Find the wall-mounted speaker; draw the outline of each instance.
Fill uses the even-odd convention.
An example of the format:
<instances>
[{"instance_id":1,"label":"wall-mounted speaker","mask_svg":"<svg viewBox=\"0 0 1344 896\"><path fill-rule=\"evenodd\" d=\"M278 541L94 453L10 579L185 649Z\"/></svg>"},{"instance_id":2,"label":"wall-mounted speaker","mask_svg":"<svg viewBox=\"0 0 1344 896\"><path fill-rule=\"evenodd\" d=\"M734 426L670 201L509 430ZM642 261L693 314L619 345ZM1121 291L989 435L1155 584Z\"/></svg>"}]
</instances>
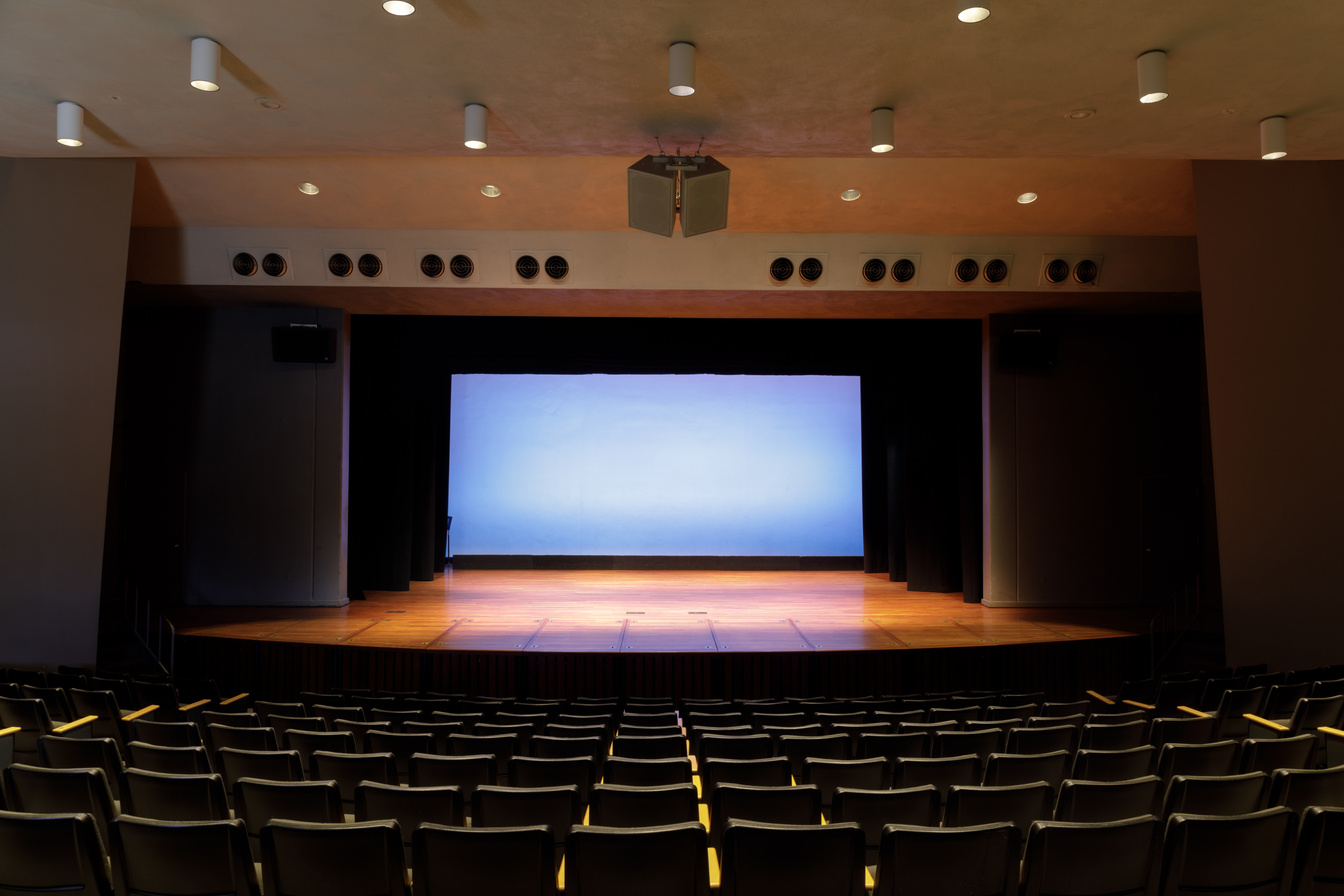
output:
<instances>
[{"instance_id":1,"label":"wall-mounted speaker","mask_svg":"<svg viewBox=\"0 0 1344 896\"><path fill-rule=\"evenodd\" d=\"M278 280L293 281L289 249L253 247L236 247L228 249L229 277L234 280L262 283Z\"/></svg>"},{"instance_id":2,"label":"wall-mounted speaker","mask_svg":"<svg viewBox=\"0 0 1344 896\"><path fill-rule=\"evenodd\" d=\"M422 282L443 285L456 285L477 282L479 273L475 250L417 250L417 279Z\"/></svg>"},{"instance_id":3,"label":"wall-mounted speaker","mask_svg":"<svg viewBox=\"0 0 1344 896\"><path fill-rule=\"evenodd\" d=\"M885 254L860 254L859 259L858 286L873 288L897 288L912 287L916 285L921 256L917 254L907 253L887 253Z\"/></svg>"},{"instance_id":4,"label":"wall-mounted speaker","mask_svg":"<svg viewBox=\"0 0 1344 896\"><path fill-rule=\"evenodd\" d=\"M326 265L326 279L332 281L358 282L371 280L382 281L387 280L386 250L378 249L335 249L325 251Z\"/></svg>"},{"instance_id":5,"label":"wall-mounted speaker","mask_svg":"<svg viewBox=\"0 0 1344 896\"><path fill-rule=\"evenodd\" d=\"M727 228L730 170L711 157L707 157L694 171L682 171L680 216L683 236L688 237Z\"/></svg>"},{"instance_id":6,"label":"wall-mounted speaker","mask_svg":"<svg viewBox=\"0 0 1344 896\"><path fill-rule=\"evenodd\" d=\"M1008 254L954 254L948 280L949 286L960 288L1006 288L1011 280L1013 256Z\"/></svg>"},{"instance_id":7,"label":"wall-mounted speaker","mask_svg":"<svg viewBox=\"0 0 1344 896\"><path fill-rule=\"evenodd\" d=\"M773 287L815 287L826 283L828 260L828 253L773 253L763 258L766 284Z\"/></svg>"},{"instance_id":8,"label":"wall-mounted speaker","mask_svg":"<svg viewBox=\"0 0 1344 896\"><path fill-rule=\"evenodd\" d=\"M289 363L332 363L336 360L337 332L334 328L305 325L292 325L272 327L272 355L274 361Z\"/></svg>"},{"instance_id":9,"label":"wall-mounted speaker","mask_svg":"<svg viewBox=\"0 0 1344 896\"><path fill-rule=\"evenodd\" d=\"M1098 287L1104 256L1099 254L1080 255L1076 254L1052 254L1042 256L1038 286L1044 288L1067 289L1089 289Z\"/></svg>"}]
</instances>

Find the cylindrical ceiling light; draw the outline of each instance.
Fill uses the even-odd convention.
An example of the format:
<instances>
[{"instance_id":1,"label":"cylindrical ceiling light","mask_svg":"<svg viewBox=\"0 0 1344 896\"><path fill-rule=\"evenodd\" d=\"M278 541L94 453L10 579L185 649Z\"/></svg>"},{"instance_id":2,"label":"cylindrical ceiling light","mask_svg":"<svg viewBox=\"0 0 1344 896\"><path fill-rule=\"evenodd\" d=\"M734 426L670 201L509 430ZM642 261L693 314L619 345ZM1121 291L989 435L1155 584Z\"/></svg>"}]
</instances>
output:
<instances>
[{"instance_id":1,"label":"cylindrical ceiling light","mask_svg":"<svg viewBox=\"0 0 1344 896\"><path fill-rule=\"evenodd\" d=\"M73 102L64 101L57 104L57 142L65 146L78 147L83 145L83 121L84 111L83 107Z\"/></svg>"},{"instance_id":2,"label":"cylindrical ceiling light","mask_svg":"<svg viewBox=\"0 0 1344 896\"><path fill-rule=\"evenodd\" d=\"M1152 50L1138 57L1137 64L1140 102L1146 104L1155 103L1168 98L1166 64L1166 52L1161 50Z\"/></svg>"},{"instance_id":3,"label":"cylindrical ceiling light","mask_svg":"<svg viewBox=\"0 0 1344 896\"><path fill-rule=\"evenodd\" d=\"M669 74L668 89L671 94L678 96L688 96L695 93L695 45L688 42L675 42L669 47Z\"/></svg>"},{"instance_id":4,"label":"cylindrical ceiling light","mask_svg":"<svg viewBox=\"0 0 1344 896\"><path fill-rule=\"evenodd\" d=\"M190 82L192 87L204 91L210 92L219 90L220 44L207 37L197 37L192 40L191 52Z\"/></svg>"},{"instance_id":5,"label":"cylindrical ceiling light","mask_svg":"<svg viewBox=\"0 0 1344 896\"><path fill-rule=\"evenodd\" d=\"M894 112L892 108L882 107L871 110L871 151L878 153L885 153L894 149Z\"/></svg>"},{"instance_id":6,"label":"cylindrical ceiling light","mask_svg":"<svg viewBox=\"0 0 1344 896\"><path fill-rule=\"evenodd\" d=\"M976 23L984 20L990 15L989 0L957 0L957 16L960 21L967 23Z\"/></svg>"},{"instance_id":7,"label":"cylindrical ceiling light","mask_svg":"<svg viewBox=\"0 0 1344 896\"><path fill-rule=\"evenodd\" d=\"M465 106L465 147L473 149L484 149L487 145L487 110L484 105L472 103Z\"/></svg>"},{"instance_id":8,"label":"cylindrical ceiling light","mask_svg":"<svg viewBox=\"0 0 1344 896\"><path fill-rule=\"evenodd\" d=\"M1287 154L1286 117L1282 116L1273 116L1260 121L1261 159L1270 160L1284 158Z\"/></svg>"}]
</instances>

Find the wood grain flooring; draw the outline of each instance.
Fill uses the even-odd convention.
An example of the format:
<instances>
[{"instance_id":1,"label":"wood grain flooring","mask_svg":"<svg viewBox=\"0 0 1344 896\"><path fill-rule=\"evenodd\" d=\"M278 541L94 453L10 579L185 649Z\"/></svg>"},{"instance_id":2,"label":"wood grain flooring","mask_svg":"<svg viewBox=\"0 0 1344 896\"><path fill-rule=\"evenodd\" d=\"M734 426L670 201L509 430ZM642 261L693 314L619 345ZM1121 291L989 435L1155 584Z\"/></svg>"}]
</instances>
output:
<instances>
[{"instance_id":1,"label":"wood grain flooring","mask_svg":"<svg viewBox=\"0 0 1344 896\"><path fill-rule=\"evenodd\" d=\"M451 570L429 582L415 582L409 592L372 592L342 608L216 607L180 608L169 613L179 635L294 643L425 650L518 651L545 653L726 653L932 649L1125 637L1146 633L1150 610L1141 608L992 608L962 602L962 595L912 592L882 575L853 572L815 572Z\"/></svg>"}]
</instances>

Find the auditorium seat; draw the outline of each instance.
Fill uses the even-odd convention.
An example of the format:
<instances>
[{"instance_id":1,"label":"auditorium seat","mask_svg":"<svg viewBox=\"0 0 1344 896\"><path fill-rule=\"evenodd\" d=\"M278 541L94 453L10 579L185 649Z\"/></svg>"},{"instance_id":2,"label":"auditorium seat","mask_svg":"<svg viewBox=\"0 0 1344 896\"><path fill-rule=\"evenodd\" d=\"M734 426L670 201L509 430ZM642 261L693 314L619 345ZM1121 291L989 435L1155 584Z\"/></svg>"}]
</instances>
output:
<instances>
[{"instance_id":1,"label":"auditorium seat","mask_svg":"<svg viewBox=\"0 0 1344 896\"><path fill-rule=\"evenodd\" d=\"M1078 747L1081 749L1098 750L1123 750L1141 746L1148 742L1148 723L1142 719L1126 722L1111 724L1086 723L1081 727Z\"/></svg>"},{"instance_id":2,"label":"auditorium seat","mask_svg":"<svg viewBox=\"0 0 1344 896\"><path fill-rule=\"evenodd\" d=\"M701 821L701 808L695 786L691 784L680 784L657 787L635 787L605 783L594 786L591 795L587 823L592 825L622 828L679 824Z\"/></svg>"},{"instance_id":3,"label":"auditorium seat","mask_svg":"<svg viewBox=\"0 0 1344 896\"><path fill-rule=\"evenodd\" d=\"M502 828L449 827L433 824L423 824L414 832L412 856L414 896L455 896L460 893L487 894L494 896L556 896L555 839L550 829L543 825Z\"/></svg>"},{"instance_id":4,"label":"auditorium seat","mask_svg":"<svg viewBox=\"0 0 1344 896\"><path fill-rule=\"evenodd\" d=\"M814 896L825 893L829 896L862 896L865 892L865 854L863 834L857 825L847 824L814 825L804 824L777 824L748 821L731 821L722 833L720 895L725 896Z\"/></svg>"},{"instance_id":5,"label":"auditorium seat","mask_svg":"<svg viewBox=\"0 0 1344 896\"><path fill-rule=\"evenodd\" d=\"M75 768L100 768L103 772L115 802L121 800L120 783L124 765L114 739L108 738L64 737L57 735L46 735L38 739L39 755L42 765L48 768L70 769Z\"/></svg>"},{"instance_id":6,"label":"auditorium seat","mask_svg":"<svg viewBox=\"0 0 1344 896\"><path fill-rule=\"evenodd\" d=\"M299 782L305 780L298 751L254 751L238 750L225 747L219 751L219 771L223 778L227 793L234 798L236 785L241 778L261 779L282 782Z\"/></svg>"},{"instance_id":7,"label":"auditorium seat","mask_svg":"<svg viewBox=\"0 0 1344 896\"><path fill-rule=\"evenodd\" d=\"M1060 750L1052 752L1032 754L992 753L986 758L981 784L993 786L1029 783L1042 780L1057 790L1067 774L1071 757L1067 751Z\"/></svg>"},{"instance_id":8,"label":"auditorium seat","mask_svg":"<svg viewBox=\"0 0 1344 896\"><path fill-rule=\"evenodd\" d=\"M495 783L497 778L495 761L493 755L444 756L421 754L415 754L409 759L410 787L457 786L461 789L466 813L470 814L472 798L476 787Z\"/></svg>"},{"instance_id":9,"label":"auditorium seat","mask_svg":"<svg viewBox=\"0 0 1344 896\"><path fill-rule=\"evenodd\" d=\"M344 824L316 824L290 820L275 820L263 828L261 834L263 888L267 896L410 896L409 877L400 833L395 821L375 821Z\"/></svg>"},{"instance_id":10,"label":"auditorium seat","mask_svg":"<svg viewBox=\"0 0 1344 896\"><path fill-rule=\"evenodd\" d=\"M140 718L130 723L130 735L133 740L158 746L176 747L203 746L201 733L196 723L192 721L161 721L157 719Z\"/></svg>"},{"instance_id":11,"label":"auditorium seat","mask_svg":"<svg viewBox=\"0 0 1344 896\"><path fill-rule=\"evenodd\" d=\"M948 788L954 784L973 785L982 780L982 765L978 755L934 758L918 758L896 757L892 784L893 788L907 788L930 784L938 789L941 801L945 802Z\"/></svg>"},{"instance_id":12,"label":"auditorium seat","mask_svg":"<svg viewBox=\"0 0 1344 896\"><path fill-rule=\"evenodd\" d=\"M274 781L251 778L244 778L238 781L235 792L235 816L244 820L255 861L260 861L261 854L260 841L262 829L274 819L288 819L307 822L338 823L345 821L338 786L333 781ZM273 896L268 888L266 896Z\"/></svg>"},{"instance_id":13,"label":"auditorium seat","mask_svg":"<svg viewBox=\"0 0 1344 896\"><path fill-rule=\"evenodd\" d=\"M1152 894L1161 853L1161 828L1156 817L1147 815L1117 821L1090 823L1039 821L1032 825L1025 846L1021 880L1023 894L1067 894L1078 896L1143 896Z\"/></svg>"},{"instance_id":14,"label":"auditorium seat","mask_svg":"<svg viewBox=\"0 0 1344 896\"><path fill-rule=\"evenodd\" d=\"M312 755L318 751L356 753L355 735L348 731L322 731L292 728L285 731L283 747L298 754L301 768L305 777L312 777Z\"/></svg>"},{"instance_id":15,"label":"auditorium seat","mask_svg":"<svg viewBox=\"0 0 1344 896\"><path fill-rule=\"evenodd\" d=\"M127 766L167 774L206 774L214 770L204 746L192 746L170 747L131 741L127 746Z\"/></svg>"},{"instance_id":16,"label":"auditorium seat","mask_svg":"<svg viewBox=\"0 0 1344 896\"><path fill-rule=\"evenodd\" d=\"M1294 866L1292 896L1337 896L1344 888L1344 807L1316 807L1307 808L1301 817L1300 830Z\"/></svg>"},{"instance_id":17,"label":"auditorium seat","mask_svg":"<svg viewBox=\"0 0 1344 896\"><path fill-rule=\"evenodd\" d=\"M238 818L203 821L165 821L138 817L122 816L112 822L110 848L116 892L125 896L144 894L169 896L261 896L244 822Z\"/></svg>"},{"instance_id":18,"label":"auditorium seat","mask_svg":"<svg viewBox=\"0 0 1344 896\"><path fill-rule=\"evenodd\" d=\"M557 869L563 855L565 841L572 826L582 822L582 811L577 787L572 785L555 787L529 788L484 785L476 788L472 800L471 827L512 827L536 825L548 825L554 837L556 853L554 860Z\"/></svg>"},{"instance_id":19,"label":"auditorium seat","mask_svg":"<svg viewBox=\"0 0 1344 896\"><path fill-rule=\"evenodd\" d=\"M33 813L0 810L0 891L19 894L61 893L65 896L113 896L114 888L108 872L103 843L93 817L87 813Z\"/></svg>"},{"instance_id":20,"label":"auditorium seat","mask_svg":"<svg viewBox=\"0 0 1344 896\"><path fill-rule=\"evenodd\" d=\"M108 823L118 814L106 776L100 768L49 769L16 763L4 769L3 778L6 807L12 811L44 814L61 813L84 813L91 816L103 843L107 842Z\"/></svg>"},{"instance_id":21,"label":"auditorium seat","mask_svg":"<svg viewBox=\"0 0 1344 896\"><path fill-rule=\"evenodd\" d=\"M878 865L878 850L885 825L894 824L938 827L942 815L941 796L932 784L918 787L896 789L866 790L841 787L835 790L830 815L826 816L831 822L850 822L858 824L864 833L867 856L864 863L872 869Z\"/></svg>"},{"instance_id":22,"label":"auditorium seat","mask_svg":"<svg viewBox=\"0 0 1344 896\"><path fill-rule=\"evenodd\" d=\"M1257 811L1264 808L1269 788L1269 776L1263 772L1252 772L1247 774L1218 776L1175 775L1167 786L1160 817L1165 820L1175 813L1210 815L1238 815Z\"/></svg>"},{"instance_id":23,"label":"auditorium seat","mask_svg":"<svg viewBox=\"0 0 1344 896\"><path fill-rule=\"evenodd\" d=\"M972 786L954 785L949 788L943 823L950 828L1009 822L1017 827L1023 839L1033 823L1050 819L1053 811L1055 792L1052 786L1042 781L1032 783L1000 786Z\"/></svg>"},{"instance_id":24,"label":"auditorium seat","mask_svg":"<svg viewBox=\"0 0 1344 896\"><path fill-rule=\"evenodd\" d=\"M411 849L414 832L423 823L460 826L465 823L466 809L461 790L458 786L405 787L365 781L355 787L354 821L365 821L391 819L398 822L407 862L411 862Z\"/></svg>"},{"instance_id":25,"label":"auditorium seat","mask_svg":"<svg viewBox=\"0 0 1344 896\"><path fill-rule=\"evenodd\" d=\"M514 756L519 754L519 739L516 733L494 735L450 734L448 738L448 755L460 756L473 755L493 755L495 759L495 773L497 781L507 781L508 761Z\"/></svg>"},{"instance_id":26,"label":"auditorium seat","mask_svg":"<svg viewBox=\"0 0 1344 896\"><path fill-rule=\"evenodd\" d=\"M0 729L18 728L13 737L13 747L14 761L22 763L35 763L39 761L38 739L43 736L58 734L85 738L91 734L93 717L58 725L54 724L43 701L36 698L12 698L0 697Z\"/></svg>"},{"instance_id":27,"label":"auditorium seat","mask_svg":"<svg viewBox=\"0 0 1344 896\"><path fill-rule=\"evenodd\" d=\"M888 761L883 757L850 760L813 758L804 758L800 774L795 775L797 782L804 785L815 785L820 791L823 812L828 812L831 807L834 791L839 787L869 790L886 789L890 783L890 770Z\"/></svg>"},{"instance_id":28,"label":"auditorium seat","mask_svg":"<svg viewBox=\"0 0 1344 896\"><path fill-rule=\"evenodd\" d=\"M710 896L710 875L706 831L696 822L633 828L621 828L581 825L571 831L567 844L564 872L564 891L569 896L625 896L632 893L655 893L670 896Z\"/></svg>"},{"instance_id":29,"label":"auditorium seat","mask_svg":"<svg viewBox=\"0 0 1344 896\"><path fill-rule=\"evenodd\" d=\"M1316 736L1309 732L1291 738L1275 739L1247 738L1241 742L1238 763L1239 772L1263 771L1267 774L1278 768L1302 769L1309 767L1317 748Z\"/></svg>"},{"instance_id":30,"label":"auditorium seat","mask_svg":"<svg viewBox=\"0 0 1344 896\"><path fill-rule=\"evenodd\" d=\"M1150 744L1126 750L1113 751L1091 750L1078 750L1075 755L1073 767L1070 773L1071 778L1084 780L1115 781L1142 777L1150 772L1156 751Z\"/></svg>"},{"instance_id":31,"label":"auditorium seat","mask_svg":"<svg viewBox=\"0 0 1344 896\"><path fill-rule=\"evenodd\" d=\"M633 786L658 786L692 782L694 771L689 756L670 759L645 759L618 757L607 757L602 766L602 782ZM783 765L787 770L787 759Z\"/></svg>"},{"instance_id":32,"label":"auditorium seat","mask_svg":"<svg viewBox=\"0 0 1344 896\"><path fill-rule=\"evenodd\" d=\"M392 785L398 785L398 775L394 758L391 753L337 753L318 750L314 752L311 759L313 780L335 781L340 789L342 802L347 814L354 814L355 787L361 782L370 782Z\"/></svg>"},{"instance_id":33,"label":"auditorium seat","mask_svg":"<svg viewBox=\"0 0 1344 896\"><path fill-rule=\"evenodd\" d=\"M718 849L727 825L733 819L791 825L815 825L821 823L821 794L817 787L810 785L778 786L760 786L719 783L708 796L710 811L710 846Z\"/></svg>"},{"instance_id":34,"label":"auditorium seat","mask_svg":"<svg viewBox=\"0 0 1344 896\"><path fill-rule=\"evenodd\" d=\"M578 788L580 803L586 806L589 801L589 794L597 780L596 764L592 756L585 755L574 757L546 757L515 756L510 760L508 775L511 786L528 788L573 785Z\"/></svg>"},{"instance_id":35,"label":"auditorium seat","mask_svg":"<svg viewBox=\"0 0 1344 896\"><path fill-rule=\"evenodd\" d=\"M123 781L122 810L124 814L168 821L198 821L229 819L229 804L222 776L216 773L204 774L168 774L134 768L126 769Z\"/></svg>"},{"instance_id":36,"label":"auditorium seat","mask_svg":"<svg viewBox=\"0 0 1344 896\"><path fill-rule=\"evenodd\" d=\"M1339 807L1344 806L1344 765L1322 769L1276 769L1271 774L1268 806L1285 806L1300 814L1310 806L1326 806Z\"/></svg>"},{"instance_id":37,"label":"auditorium seat","mask_svg":"<svg viewBox=\"0 0 1344 896\"><path fill-rule=\"evenodd\" d=\"M874 896L1013 896L1017 893L1021 832L1011 823L1002 823L944 828L893 823L884 826L876 853L877 863Z\"/></svg>"},{"instance_id":38,"label":"auditorium seat","mask_svg":"<svg viewBox=\"0 0 1344 896\"><path fill-rule=\"evenodd\" d=\"M1293 845L1297 826L1295 813L1284 807L1276 807L1252 813L1232 816L1218 816L1175 814L1168 820L1163 847L1159 896L1179 896L1214 893L1239 894L1278 894L1291 870Z\"/></svg>"},{"instance_id":39,"label":"auditorium seat","mask_svg":"<svg viewBox=\"0 0 1344 896\"><path fill-rule=\"evenodd\" d=\"M1203 744L1192 744L1170 743L1164 745L1158 755L1155 773L1165 781L1170 781L1175 775L1220 776L1233 774L1237 767L1238 744L1233 739Z\"/></svg>"},{"instance_id":40,"label":"auditorium seat","mask_svg":"<svg viewBox=\"0 0 1344 896\"><path fill-rule=\"evenodd\" d=\"M1083 823L1109 822L1153 814L1160 806L1160 801L1164 792L1162 780L1153 774L1131 779L1115 781L1094 781L1066 779L1060 786L1053 815L1054 821Z\"/></svg>"}]
</instances>

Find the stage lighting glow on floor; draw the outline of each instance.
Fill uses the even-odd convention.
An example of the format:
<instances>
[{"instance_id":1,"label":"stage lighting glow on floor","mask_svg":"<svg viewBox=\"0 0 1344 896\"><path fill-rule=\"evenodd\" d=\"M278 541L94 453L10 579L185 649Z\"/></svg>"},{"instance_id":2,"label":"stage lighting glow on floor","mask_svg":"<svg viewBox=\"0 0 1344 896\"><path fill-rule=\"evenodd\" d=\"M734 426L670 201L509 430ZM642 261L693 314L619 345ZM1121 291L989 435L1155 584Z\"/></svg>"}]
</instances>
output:
<instances>
[{"instance_id":1,"label":"stage lighting glow on floor","mask_svg":"<svg viewBox=\"0 0 1344 896\"><path fill-rule=\"evenodd\" d=\"M449 484L452 554L481 555L856 556L862 555L859 378L830 376L608 375L515 375L463 374L453 376Z\"/></svg>"}]
</instances>

